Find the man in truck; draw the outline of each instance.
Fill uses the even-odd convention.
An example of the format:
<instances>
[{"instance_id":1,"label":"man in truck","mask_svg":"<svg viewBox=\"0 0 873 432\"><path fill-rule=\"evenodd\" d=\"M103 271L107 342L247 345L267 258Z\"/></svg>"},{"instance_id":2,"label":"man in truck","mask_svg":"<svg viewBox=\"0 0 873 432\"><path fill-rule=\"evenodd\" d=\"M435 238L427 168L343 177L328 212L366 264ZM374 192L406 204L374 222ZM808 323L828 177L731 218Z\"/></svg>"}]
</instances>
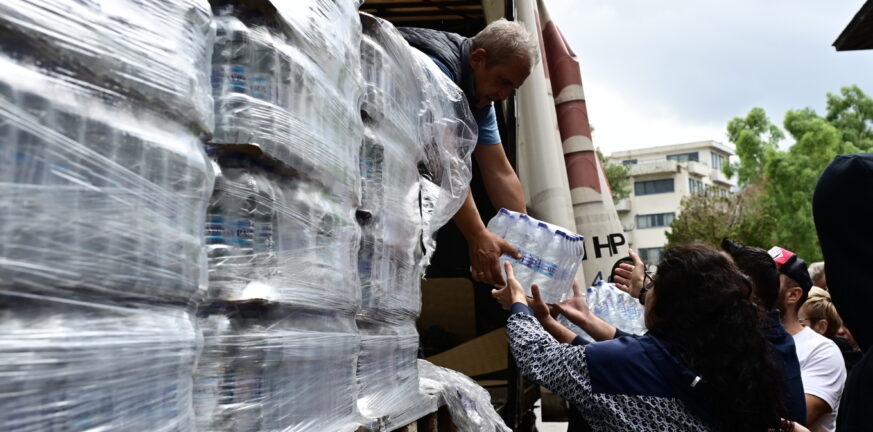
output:
<instances>
[{"instance_id":1,"label":"man in truck","mask_svg":"<svg viewBox=\"0 0 873 432\"><path fill-rule=\"evenodd\" d=\"M453 33L421 28L398 28L408 43L431 57L441 70L463 90L479 129L478 140L473 155L492 206L496 209L502 208L525 213L525 201L520 182L505 153L498 130L493 102L506 99L525 81L538 57L538 48L531 36L520 24L502 19L491 23L471 39ZM517 249L501 238L487 231L471 192L468 192L465 202L453 218L453 222L463 235L468 247L473 279L482 283L502 285L504 282L498 259L504 252L518 258Z\"/></svg>"}]
</instances>

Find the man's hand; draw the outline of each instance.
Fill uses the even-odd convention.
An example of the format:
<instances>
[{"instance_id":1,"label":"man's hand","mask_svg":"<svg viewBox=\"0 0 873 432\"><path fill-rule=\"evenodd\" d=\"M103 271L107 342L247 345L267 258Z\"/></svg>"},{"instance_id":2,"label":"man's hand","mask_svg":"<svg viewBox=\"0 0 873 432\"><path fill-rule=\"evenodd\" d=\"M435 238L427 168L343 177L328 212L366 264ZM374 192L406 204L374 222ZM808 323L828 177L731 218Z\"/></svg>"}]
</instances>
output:
<instances>
[{"instance_id":1,"label":"man's hand","mask_svg":"<svg viewBox=\"0 0 873 432\"><path fill-rule=\"evenodd\" d=\"M629 254L634 263L633 265L622 263L615 271L615 275L614 280L616 287L626 292L635 298L639 298L640 293L644 285L645 273L645 265L634 250L629 250Z\"/></svg>"},{"instance_id":2,"label":"man's hand","mask_svg":"<svg viewBox=\"0 0 873 432\"><path fill-rule=\"evenodd\" d=\"M555 305L556 309L569 320L574 323L581 322L583 323L588 321L590 317L590 310L584 295L581 291L577 281L574 280L572 286L573 296Z\"/></svg>"},{"instance_id":3,"label":"man's hand","mask_svg":"<svg viewBox=\"0 0 873 432\"><path fill-rule=\"evenodd\" d=\"M509 310L512 304L517 303L521 303L527 305L527 299L524 290L518 281L514 278L514 274L510 263L505 262L504 265L507 277L506 279L507 283L499 289L492 289L492 296L500 303L504 310Z\"/></svg>"},{"instance_id":4,"label":"man's hand","mask_svg":"<svg viewBox=\"0 0 873 432\"><path fill-rule=\"evenodd\" d=\"M487 230L483 229L480 232L468 239L470 259L473 279L480 282L501 286L505 284L500 268L499 258L505 252L516 259L522 258L516 248L505 240Z\"/></svg>"}]
</instances>

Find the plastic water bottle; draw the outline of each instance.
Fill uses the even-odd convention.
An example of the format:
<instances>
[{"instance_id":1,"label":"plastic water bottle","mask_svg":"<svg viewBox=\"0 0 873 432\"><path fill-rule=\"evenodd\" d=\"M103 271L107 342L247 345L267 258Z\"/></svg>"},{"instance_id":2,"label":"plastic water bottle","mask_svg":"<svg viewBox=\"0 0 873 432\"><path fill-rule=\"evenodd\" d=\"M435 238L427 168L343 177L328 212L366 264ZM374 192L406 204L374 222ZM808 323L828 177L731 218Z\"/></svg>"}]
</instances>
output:
<instances>
[{"instance_id":1,"label":"plastic water bottle","mask_svg":"<svg viewBox=\"0 0 873 432\"><path fill-rule=\"evenodd\" d=\"M257 27L252 30L250 42L252 60L248 75L249 83L250 95L254 98L274 104L278 103L274 93L275 88L277 65L276 51L272 39L273 39L266 27Z\"/></svg>"},{"instance_id":2,"label":"plastic water bottle","mask_svg":"<svg viewBox=\"0 0 873 432\"><path fill-rule=\"evenodd\" d=\"M277 220L275 193L271 180L265 176L256 176L256 184L258 193L254 216L254 244L255 264L258 274L268 278L277 271L277 266L274 239L274 226Z\"/></svg>"},{"instance_id":3,"label":"plastic water bottle","mask_svg":"<svg viewBox=\"0 0 873 432\"><path fill-rule=\"evenodd\" d=\"M486 228L491 232L501 237L505 237L510 225L514 222L511 214L508 210L501 208L495 216L495 217L490 220Z\"/></svg>"},{"instance_id":4,"label":"plastic water bottle","mask_svg":"<svg viewBox=\"0 0 873 432\"><path fill-rule=\"evenodd\" d=\"M223 95L229 93L236 93L249 94L248 67L249 69L248 31L245 25L234 14L236 9L232 6L228 6L221 9L215 18L216 26L216 40L213 52L212 83L216 95Z\"/></svg>"}]
</instances>

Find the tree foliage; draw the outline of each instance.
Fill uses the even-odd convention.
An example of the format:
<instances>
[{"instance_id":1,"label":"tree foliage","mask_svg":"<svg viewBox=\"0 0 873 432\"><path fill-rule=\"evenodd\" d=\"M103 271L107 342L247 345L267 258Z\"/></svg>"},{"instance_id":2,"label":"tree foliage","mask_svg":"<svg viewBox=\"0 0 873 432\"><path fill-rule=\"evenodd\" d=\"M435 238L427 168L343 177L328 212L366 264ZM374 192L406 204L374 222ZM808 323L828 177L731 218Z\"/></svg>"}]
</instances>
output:
<instances>
[{"instance_id":1,"label":"tree foliage","mask_svg":"<svg viewBox=\"0 0 873 432\"><path fill-rule=\"evenodd\" d=\"M763 170L768 152L776 150L779 142L784 138L784 134L779 128L772 124L762 108L753 108L745 118L734 118L728 123L727 128L729 140L735 144L737 156L739 157L739 163L725 165L724 172L730 178L736 173L740 186L760 181L763 175Z\"/></svg>"},{"instance_id":2,"label":"tree foliage","mask_svg":"<svg viewBox=\"0 0 873 432\"><path fill-rule=\"evenodd\" d=\"M604 173L610 188L613 201L617 202L630 196L630 186L628 176L629 168L623 165L613 163L606 158L598 147L596 152L604 171Z\"/></svg>"},{"instance_id":3,"label":"tree foliage","mask_svg":"<svg viewBox=\"0 0 873 432\"><path fill-rule=\"evenodd\" d=\"M671 223L671 230L667 233L668 247L690 242L701 242L717 247L723 238L730 238L751 245L769 245L774 242L777 223L772 207L768 201L762 185L755 184L746 187L737 193L724 196L709 192L694 194L683 199L681 214Z\"/></svg>"},{"instance_id":4,"label":"tree foliage","mask_svg":"<svg viewBox=\"0 0 873 432\"><path fill-rule=\"evenodd\" d=\"M684 200L680 216L675 219L668 238L671 244L692 240L714 243L722 237L730 236L751 245L767 248L776 244L794 251L809 262L822 259L812 215L812 195L820 174L836 155L864 151L873 151L873 100L854 85L841 88L840 94L827 94L827 113L823 118L810 108L790 110L785 114L783 128L795 142L786 150L780 149L779 144L785 135L780 128L771 123L763 109L754 107L746 116L732 119L727 125L728 137L735 145L739 161L726 167L724 172L729 175L736 174L742 191L734 196L725 198L704 196L695 196Z\"/></svg>"}]
</instances>

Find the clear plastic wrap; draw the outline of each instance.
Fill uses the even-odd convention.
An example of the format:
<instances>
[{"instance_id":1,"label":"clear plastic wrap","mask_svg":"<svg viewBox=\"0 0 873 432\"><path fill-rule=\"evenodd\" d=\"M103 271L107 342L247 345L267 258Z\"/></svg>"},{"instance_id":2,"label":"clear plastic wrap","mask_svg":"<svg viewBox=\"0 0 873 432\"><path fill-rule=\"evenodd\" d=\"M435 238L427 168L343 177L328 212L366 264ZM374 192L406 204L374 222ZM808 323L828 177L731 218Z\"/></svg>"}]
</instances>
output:
<instances>
[{"instance_id":1,"label":"clear plastic wrap","mask_svg":"<svg viewBox=\"0 0 873 432\"><path fill-rule=\"evenodd\" d=\"M414 50L414 55L422 66L421 71L423 75L420 82L429 84L423 87L425 91L425 106L421 118L423 156L419 166L421 177L422 200L421 204L424 236L423 241L426 252L421 265L427 265L436 246L436 232L453 217L465 200L472 176L471 155L476 146L478 129L462 90L455 85L436 65L430 58L420 51Z\"/></svg>"},{"instance_id":2,"label":"clear plastic wrap","mask_svg":"<svg viewBox=\"0 0 873 432\"><path fill-rule=\"evenodd\" d=\"M435 234L455 213L466 197L471 177L470 157L475 145L477 129L462 91L444 75L428 56L410 47L391 23L366 14L360 14L364 33L361 48L364 88L362 110L366 115L367 128L361 158L365 196L372 195L361 206L378 217L380 212L397 211L390 204L405 204L387 202L379 197L380 192L384 197L405 196L415 193L419 194L418 213L424 252L415 261L422 267L426 266L435 246ZM382 190L368 190L368 179L381 178ZM408 188L416 175L418 179L418 190L412 193ZM392 187L403 190L391 192Z\"/></svg>"},{"instance_id":3,"label":"clear plastic wrap","mask_svg":"<svg viewBox=\"0 0 873 432\"><path fill-rule=\"evenodd\" d=\"M20 289L36 289L69 299L89 292L113 298L144 298L148 300L186 303L204 284L203 219L208 196L214 178L197 133L116 93L0 58L0 148L0 287Z\"/></svg>"},{"instance_id":4,"label":"clear plastic wrap","mask_svg":"<svg viewBox=\"0 0 873 432\"><path fill-rule=\"evenodd\" d=\"M91 304L75 301L0 292L0 414L0 429L11 432L29 432L79 430L129 430L174 431L194 429L194 415L191 402L193 372L201 340L188 313L181 309L153 307L142 309L131 307Z\"/></svg>"},{"instance_id":5,"label":"clear plastic wrap","mask_svg":"<svg viewBox=\"0 0 873 432\"><path fill-rule=\"evenodd\" d=\"M214 33L209 5L206 0L166 0L158 1L124 0L76 1L58 0L4 0L0 5L0 44L6 52L19 50L24 43L29 48L22 51L24 55L35 56L40 63L60 65L57 71L117 92L155 107L161 111L170 111L178 118L195 123L204 131L212 130L212 99L209 90L209 61Z\"/></svg>"},{"instance_id":6,"label":"clear plastic wrap","mask_svg":"<svg viewBox=\"0 0 873 432\"><path fill-rule=\"evenodd\" d=\"M418 412L423 408L433 408L426 397L419 392L418 363L417 363L419 342L414 320L398 321L358 320L357 324L361 335L361 352L358 361L357 376L359 392L358 397L358 411L379 426L372 429L385 430L395 429L426 414L430 411Z\"/></svg>"},{"instance_id":7,"label":"clear plastic wrap","mask_svg":"<svg viewBox=\"0 0 873 432\"><path fill-rule=\"evenodd\" d=\"M201 431L354 431L360 423L355 411L355 367L360 341L351 315L331 314L324 311L310 311L254 302L212 306L201 311L199 322L204 335L204 346L194 378L194 405L197 417L197 429Z\"/></svg>"},{"instance_id":8,"label":"clear plastic wrap","mask_svg":"<svg viewBox=\"0 0 873 432\"><path fill-rule=\"evenodd\" d=\"M364 34L361 44L361 53L365 92L362 104L366 125L361 152L362 200L361 207L365 217L361 218L363 232L359 263L364 313L378 317L380 311L395 315L417 316L420 310L419 281L435 243L435 232L455 214L466 195L470 178L470 154L475 143L476 127L462 93L437 67L431 59L411 47L389 22L361 13Z\"/></svg>"},{"instance_id":9,"label":"clear plastic wrap","mask_svg":"<svg viewBox=\"0 0 873 432\"><path fill-rule=\"evenodd\" d=\"M271 19L261 14L229 6L219 8L215 20L217 29L212 61L212 82L215 101L216 128L213 142L220 144L255 143L267 152L297 170L309 172L338 194L342 193L357 196L359 189L358 161L362 131L359 103L361 88L359 48L351 49L360 41L360 24L348 23L349 28L338 24L346 21L351 1L327 2L308 0L291 2L274 2L279 11L291 10L296 13L281 14L282 18L294 18L293 22ZM325 39L319 42L323 49L335 45L344 47L340 53L312 48L314 28ZM348 61L337 64L337 56Z\"/></svg>"},{"instance_id":10,"label":"clear plastic wrap","mask_svg":"<svg viewBox=\"0 0 873 432\"><path fill-rule=\"evenodd\" d=\"M356 269L361 229L356 224L354 206L350 199L332 194L320 185L305 178L275 171L261 159L246 157L238 154L218 152L214 157L217 163L215 187L206 214L206 238L209 261L209 301L236 301L258 299L330 310L342 310L354 313L360 305L360 292Z\"/></svg>"},{"instance_id":11,"label":"clear plastic wrap","mask_svg":"<svg viewBox=\"0 0 873 432\"><path fill-rule=\"evenodd\" d=\"M437 366L425 360L418 360L418 368L421 381L421 390L426 393L440 395L442 403L446 405L457 429L463 432L492 432L497 431L506 432L510 431L492 405L489 393L467 376L453 370Z\"/></svg>"}]
</instances>

